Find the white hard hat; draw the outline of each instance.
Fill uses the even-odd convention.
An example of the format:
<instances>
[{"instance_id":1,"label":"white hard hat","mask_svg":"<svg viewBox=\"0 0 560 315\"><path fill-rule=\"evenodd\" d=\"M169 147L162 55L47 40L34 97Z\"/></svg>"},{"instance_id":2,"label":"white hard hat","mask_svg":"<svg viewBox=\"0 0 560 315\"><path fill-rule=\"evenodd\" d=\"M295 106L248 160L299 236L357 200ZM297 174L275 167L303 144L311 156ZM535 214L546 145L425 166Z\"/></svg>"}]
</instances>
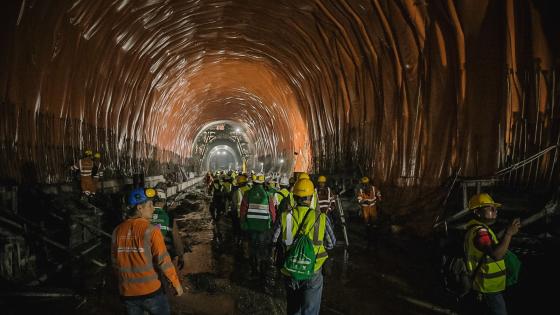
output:
<instances>
[{"instance_id":1,"label":"white hard hat","mask_svg":"<svg viewBox=\"0 0 560 315\"><path fill-rule=\"evenodd\" d=\"M290 182L289 184L289 178L285 176L283 176L280 180L280 185L285 186L289 186Z\"/></svg>"}]
</instances>

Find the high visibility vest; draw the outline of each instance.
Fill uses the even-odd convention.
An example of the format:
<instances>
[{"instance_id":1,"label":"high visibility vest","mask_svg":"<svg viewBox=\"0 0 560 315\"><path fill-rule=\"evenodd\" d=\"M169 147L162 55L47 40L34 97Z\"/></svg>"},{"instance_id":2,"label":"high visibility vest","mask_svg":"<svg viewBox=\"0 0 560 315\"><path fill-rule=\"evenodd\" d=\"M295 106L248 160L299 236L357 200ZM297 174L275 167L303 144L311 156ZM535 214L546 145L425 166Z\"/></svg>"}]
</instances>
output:
<instances>
[{"instance_id":1,"label":"high visibility vest","mask_svg":"<svg viewBox=\"0 0 560 315\"><path fill-rule=\"evenodd\" d=\"M276 207L277 207L279 203L277 197L277 190L271 187L267 190L267 193L271 199L272 199L275 206Z\"/></svg>"},{"instance_id":2,"label":"high visibility vest","mask_svg":"<svg viewBox=\"0 0 560 315\"><path fill-rule=\"evenodd\" d=\"M243 198L244 194L251 189L251 188L246 185L240 187L235 191L234 200L236 207L237 212L237 216L240 217L240 211L241 205Z\"/></svg>"},{"instance_id":3,"label":"high visibility vest","mask_svg":"<svg viewBox=\"0 0 560 315\"><path fill-rule=\"evenodd\" d=\"M223 192L229 195L231 193L232 189L232 183L228 182L225 182L222 184L223 188Z\"/></svg>"},{"instance_id":4,"label":"high visibility vest","mask_svg":"<svg viewBox=\"0 0 560 315\"><path fill-rule=\"evenodd\" d=\"M283 188L277 191L276 192L276 197L278 201L278 204L279 206L283 199L289 196L290 192L287 188Z\"/></svg>"},{"instance_id":5,"label":"high visibility vest","mask_svg":"<svg viewBox=\"0 0 560 315\"><path fill-rule=\"evenodd\" d=\"M480 266L475 274L473 284L473 289L476 291L485 293L500 292L504 291L506 286L506 267L503 259L495 260L490 256L477 249L474 243L475 238L480 228L484 228L487 229L491 236L494 245L498 244L498 240L494 232L486 225L476 220L472 220L468 223L469 229L465 238L465 252L467 256L466 268L472 275L480 261ZM480 259L485 255L484 259Z\"/></svg>"},{"instance_id":6,"label":"high visibility vest","mask_svg":"<svg viewBox=\"0 0 560 315\"><path fill-rule=\"evenodd\" d=\"M288 251L293 243L298 229L307 211L313 211L308 214L306 220L303 224L305 224L300 233L307 236L312 240L316 256L316 260L314 268L315 272L321 269L322 265L328 257L326 250L323 243L326 229L326 215L318 210L303 206L298 206L291 210L292 211L282 213L281 223L282 225L282 239ZM289 275L286 270L281 270L284 274Z\"/></svg>"},{"instance_id":7,"label":"high visibility vest","mask_svg":"<svg viewBox=\"0 0 560 315\"><path fill-rule=\"evenodd\" d=\"M94 167L93 165L92 170L93 178L98 179L102 177L103 177L104 172L103 171L103 167L100 161L96 162L94 162Z\"/></svg>"},{"instance_id":8,"label":"high visibility vest","mask_svg":"<svg viewBox=\"0 0 560 315\"><path fill-rule=\"evenodd\" d=\"M91 176L94 164L92 159L88 157L86 157L81 159L80 159L78 163L80 174L82 176Z\"/></svg>"},{"instance_id":9,"label":"high visibility vest","mask_svg":"<svg viewBox=\"0 0 560 315\"><path fill-rule=\"evenodd\" d=\"M158 226L164 238L164 241L168 250L172 249L173 245L172 226L172 222L170 222L170 218L168 213L163 209L159 207L156 207L152 216L151 222L154 226Z\"/></svg>"},{"instance_id":10,"label":"high visibility vest","mask_svg":"<svg viewBox=\"0 0 560 315\"><path fill-rule=\"evenodd\" d=\"M176 287L180 285L176 272L165 246L162 235L159 229L143 218L133 218L125 221L116 227L112 235L111 257L113 266L118 276L119 288L121 296L130 297L147 295L155 292L160 289L161 283L155 268L158 268L173 284Z\"/></svg>"},{"instance_id":11,"label":"high visibility vest","mask_svg":"<svg viewBox=\"0 0 560 315\"><path fill-rule=\"evenodd\" d=\"M380 198L381 198L381 194L380 192L375 186L371 185L367 185L366 187L361 187L358 192L358 196L357 198L359 203L364 206L370 206L375 205Z\"/></svg>"},{"instance_id":12,"label":"high visibility vest","mask_svg":"<svg viewBox=\"0 0 560 315\"><path fill-rule=\"evenodd\" d=\"M320 188L316 189L318 200L318 206L321 211L326 212L331 206L333 202L333 196L329 187L323 187L325 188Z\"/></svg>"},{"instance_id":13,"label":"high visibility vest","mask_svg":"<svg viewBox=\"0 0 560 315\"><path fill-rule=\"evenodd\" d=\"M265 231L270 229L272 225L272 218L269 209L269 196L262 185L256 185L247 192L248 208L244 223L249 231Z\"/></svg>"}]
</instances>

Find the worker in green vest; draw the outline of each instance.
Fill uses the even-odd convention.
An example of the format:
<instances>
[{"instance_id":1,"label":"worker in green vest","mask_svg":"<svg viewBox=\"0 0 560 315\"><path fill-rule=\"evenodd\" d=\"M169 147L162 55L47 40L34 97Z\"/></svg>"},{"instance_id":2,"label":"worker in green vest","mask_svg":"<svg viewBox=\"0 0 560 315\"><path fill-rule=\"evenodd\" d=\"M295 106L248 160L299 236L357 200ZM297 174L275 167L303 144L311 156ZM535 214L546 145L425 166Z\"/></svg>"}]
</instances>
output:
<instances>
[{"instance_id":1,"label":"worker in green vest","mask_svg":"<svg viewBox=\"0 0 560 315\"><path fill-rule=\"evenodd\" d=\"M240 210L240 222L241 228L249 233L250 239L249 252L251 268L253 276L258 277L264 282L266 273L270 264L270 248L271 230L276 217L275 207L272 199L264 189L263 184L265 179L263 174L258 174L253 181L253 187L244 194Z\"/></svg>"},{"instance_id":2,"label":"worker in green vest","mask_svg":"<svg viewBox=\"0 0 560 315\"><path fill-rule=\"evenodd\" d=\"M184 266L184 246L178 230L177 224L172 214L166 211L166 194L164 189L156 189L157 195L153 198L154 210L152 217L151 224L159 227L163 236L166 247L171 259L175 266L178 274Z\"/></svg>"},{"instance_id":3,"label":"worker in green vest","mask_svg":"<svg viewBox=\"0 0 560 315\"><path fill-rule=\"evenodd\" d=\"M464 245L465 255L467 259L466 264L468 272L472 275L473 281L473 289L476 295L478 311L489 314L498 315L503 315L507 314L507 309L503 294L506 288L506 267L504 259L513 235L517 234L521 225L519 218L514 219L507 228L502 240L500 241L490 226L496 222L497 216L497 209L502 205L497 203L486 193L482 193L473 196L469 201L469 208L472 212L472 219L468 222Z\"/></svg>"}]
</instances>

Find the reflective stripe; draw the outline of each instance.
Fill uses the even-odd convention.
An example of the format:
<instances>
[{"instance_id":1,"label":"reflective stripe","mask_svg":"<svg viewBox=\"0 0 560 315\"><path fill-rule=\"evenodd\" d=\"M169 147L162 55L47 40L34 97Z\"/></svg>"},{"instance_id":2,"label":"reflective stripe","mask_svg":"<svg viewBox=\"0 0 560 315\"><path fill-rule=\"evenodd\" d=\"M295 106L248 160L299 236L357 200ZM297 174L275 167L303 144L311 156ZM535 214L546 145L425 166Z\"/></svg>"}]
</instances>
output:
<instances>
[{"instance_id":1,"label":"reflective stripe","mask_svg":"<svg viewBox=\"0 0 560 315\"><path fill-rule=\"evenodd\" d=\"M495 278L503 276L507 275L506 274L506 270L502 270L494 273L480 273L480 276L483 278L487 278L487 279L491 278Z\"/></svg>"},{"instance_id":2,"label":"reflective stripe","mask_svg":"<svg viewBox=\"0 0 560 315\"><path fill-rule=\"evenodd\" d=\"M269 219L270 216L269 215L257 214L247 214L246 218L259 219Z\"/></svg>"},{"instance_id":3,"label":"reflective stripe","mask_svg":"<svg viewBox=\"0 0 560 315\"><path fill-rule=\"evenodd\" d=\"M117 249L117 253L131 253L133 252L138 253L142 253L144 252L144 248L130 247L118 247Z\"/></svg>"},{"instance_id":4,"label":"reflective stripe","mask_svg":"<svg viewBox=\"0 0 560 315\"><path fill-rule=\"evenodd\" d=\"M319 241L319 231L320 217L321 213L319 209L317 209L315 213L315 221L313 227L314 231L313 240L314 243Z\"/></svg>"},{"instance_id":5,"label":"reflective stripe","mask_svg":"<svg viewBox=\"0 0 560 315\"><path fill-rule=\"evenodd\" d=\"M318 259L326 257L328 257L328 255L326 251L322 252L321 252L316 255L317 260Z\"/></svg>"},{"instance_id":6,"label":"reflective stripe","mask_svg":"<svg viewBox=\"0 0 560 315\"><path fill-rule=\"evenodd\" d=\"M154 228L154 226L150 224L149 224L144 234L144 243L143 241L144 249L144 256L147 262L147 266L148 266L152 267L153 265L152 261L151 240L151 234Z\"/></svg>"},{"instance_id":7,"label":"reflective stripe","mask_svg":"<svg viewBox=\"0 0 560 315\"><path fill-rule=\"evenodd\" d=\"M286 217L286 236L285 245L288 246L292 245L293 241L292 229L293 227L293 218L292 213L288 213Z\"/></svg>"},{"instance_id":8,"label":"reflective stripe","mask_svg":"<svg viewBox=\"0 0 560 315\"><path fill-rule=\"evenodd\" d=\"M164 262L162 261L166 258L164 257L170 257L169 253L167 252L165 252L165 253L157 257L157 261L160 262Z\"/></svg>"},{"instance_id":9,"label":"reflective stripe","mask_svg":"<svg viewBox=\"0 0 560 315\"><path fill-rule=\"evenodd\" d=\"M174 265L170 262L168 262L160 266L160 268L163 272L164 271L170 268L174 268Z\"/></svg>"},{"instance_id":10,"label":"reflective stripe","mask_svg":"<svg viewBox=\"0 0 560 315\"><path fill-rule=\"evenodd\" d=\"M127 278L121 277L122 282L125 283L141 283L150 282L156 280L158 280L158 275L156 274L152 275L138 278Z\"/></svg>"},{"instance_id":11,"label":"reflective stripe","mask_svg":"<svg viewBox=\"0 0 560 315\"><path fill-rule=\"evenodd\" d=\"M269 213L268 206L267 207L265 210L261 209L257 209L251 208L248 209L248 213L263 213L267 214Z\"/></svg>"},{"instance_id":12,"label":"reflective stripe","mask_svg":"<svg viewBox=\"0 0 560 315\"><path fill-rule=\"evenodd\" d=\"M249 204L248 206L249 210L262 209L268 211L269 205L267 204Z\"/></svg>"},{"instance_id":13,"label":"reflective stripe","mask_svg":"<svg viewBox=\"0 0 560 315\"><path fill-rule=\"evenodd\" d=\"M313 243L314 244L312 245L319 246L323 245L323 241L314 240Z\"/></svg>"}]
</instances>

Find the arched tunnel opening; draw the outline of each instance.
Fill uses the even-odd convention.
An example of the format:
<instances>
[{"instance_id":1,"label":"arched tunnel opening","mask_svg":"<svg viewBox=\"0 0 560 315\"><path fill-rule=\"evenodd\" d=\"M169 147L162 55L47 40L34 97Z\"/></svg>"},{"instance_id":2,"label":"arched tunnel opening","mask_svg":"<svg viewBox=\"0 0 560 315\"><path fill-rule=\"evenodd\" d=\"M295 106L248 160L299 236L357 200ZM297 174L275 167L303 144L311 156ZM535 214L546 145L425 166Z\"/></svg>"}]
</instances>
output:
<instances>
[{"instance_id":1,"label":"arched tunnel opening","mask_svg":"<svg viewBox=\"0 0 560 315\"><path fill-rule=\"evenodd\" d=\"M291 314L303 302L312 314L472 314L489 305L507 305L508 314L533 314L535 305L553 310L553 295L542 290L542 279L559 278L555 270L560 228L558 221L560 121L558 4L553 0L453 1L397 0L270 0L192 1L170 0L71 0L51 1L11 0L1 3L0 68L0 304L9 315L49 309L64 313L130 313L134 303L160 296L173 314ZM297 281L284 264L292 241L287 224L299 223L301 209L315 209L312 240L317 269L309 279ZM133 272L145 269L122 261L145 251L141 245L120 244L119 228L138 221L146 231L154 226L151 253L158 253L148 275ZM257 235L252 219L271 220ZM462 285L451 278L464 279L472 287L467 295L461 294ZM520 273L511 273L517 266L511 252L521 260ZM496 302L483 307L476 297ZM481 256L483 275L475 269ZM178 286L185 293L174 297ZM294 282L307 289L294 290Z\"/></svg>"}]
</instances>

